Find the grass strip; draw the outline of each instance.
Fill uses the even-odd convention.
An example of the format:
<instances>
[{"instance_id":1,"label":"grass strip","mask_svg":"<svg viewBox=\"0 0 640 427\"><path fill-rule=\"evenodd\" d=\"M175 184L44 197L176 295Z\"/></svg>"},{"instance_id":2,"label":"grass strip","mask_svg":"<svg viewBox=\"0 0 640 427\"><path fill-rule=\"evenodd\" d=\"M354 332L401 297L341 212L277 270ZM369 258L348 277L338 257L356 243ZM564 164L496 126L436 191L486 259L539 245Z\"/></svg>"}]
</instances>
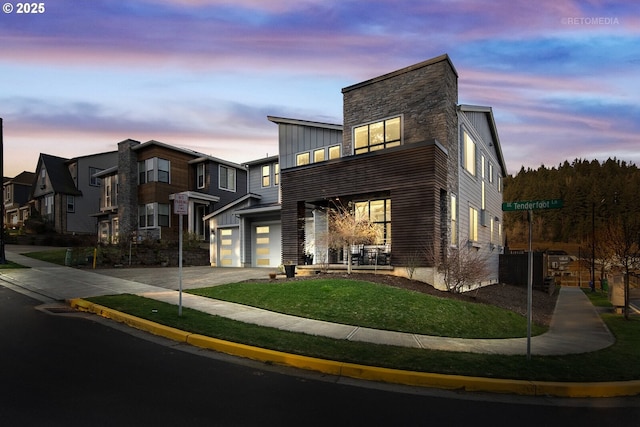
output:
<instances>
[{"instance_id":1,"label":"grass strip","mask_svg":"<svg viewBox=\"0 0 640 427\"><path fill-rule=\"evenodd\" d=\"M414 371L498 378L547 381L574 381L578 382L639 380L640 373L640 318L634 317L627 322L621 316L610 314L603 315L604 320L617 339L616 344L606 349L591 353L561 356L533 356L529 362L525 356L510 356L438 351L373 344L319 337L248 324L184 308L182 318L177 315L177 306L133 295L118 295L89 298L92 302L139 317L187 331L230 341L296 354L352 363Z\"/></svg>"}]
</instances>

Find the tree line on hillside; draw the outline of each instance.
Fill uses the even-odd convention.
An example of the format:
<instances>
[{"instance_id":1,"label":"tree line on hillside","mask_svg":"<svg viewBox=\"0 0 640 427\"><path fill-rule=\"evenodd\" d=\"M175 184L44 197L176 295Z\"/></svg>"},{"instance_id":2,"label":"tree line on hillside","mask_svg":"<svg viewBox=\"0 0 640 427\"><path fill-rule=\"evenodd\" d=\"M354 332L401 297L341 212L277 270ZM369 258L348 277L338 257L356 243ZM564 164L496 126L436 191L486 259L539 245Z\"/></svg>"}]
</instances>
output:
<instances>
[{"instance_id":1,"label":"tree line on hillside","mask_svg":"<svg viewBox=\"0 0 640 427\"><path fill-rule=\"evenodd\" d=\"M543 165L536 169L522 167L516 175L506 177L504 183L504 202L535 200L562 199L564 204L562 209L539 210L534 212L533 230L534 240L539 241L588 244L594 233L603 230L614 220L638 221L640 217L640 169L634 164L613 158L601 163L596 160L577 159L570 163L566 161L557 167L548 168ZM525 244L528 240L528 222L526 212L504 212L504 232L509 244Z\"/></svg>"}]
</instances>

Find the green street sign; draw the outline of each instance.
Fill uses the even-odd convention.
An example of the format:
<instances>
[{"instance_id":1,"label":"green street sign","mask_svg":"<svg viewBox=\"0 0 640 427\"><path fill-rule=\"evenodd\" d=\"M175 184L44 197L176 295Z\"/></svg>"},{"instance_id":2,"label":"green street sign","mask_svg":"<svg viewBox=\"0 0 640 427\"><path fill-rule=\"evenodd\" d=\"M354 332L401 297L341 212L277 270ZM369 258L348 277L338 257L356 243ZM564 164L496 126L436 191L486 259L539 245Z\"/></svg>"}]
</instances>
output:
<instances>
[{"instance_id":1,"label":"green street sign","mask_svg":"<svg viewBox=\"0 0 640 427\"><path fill-rule=\"evenodd\" d=\"M552 209L558 209L563 207L563 199L551 199L549 200L526 201L510 202L506 202L502 204L502 211L514 211Z\"/></svg>"}]
</instances>

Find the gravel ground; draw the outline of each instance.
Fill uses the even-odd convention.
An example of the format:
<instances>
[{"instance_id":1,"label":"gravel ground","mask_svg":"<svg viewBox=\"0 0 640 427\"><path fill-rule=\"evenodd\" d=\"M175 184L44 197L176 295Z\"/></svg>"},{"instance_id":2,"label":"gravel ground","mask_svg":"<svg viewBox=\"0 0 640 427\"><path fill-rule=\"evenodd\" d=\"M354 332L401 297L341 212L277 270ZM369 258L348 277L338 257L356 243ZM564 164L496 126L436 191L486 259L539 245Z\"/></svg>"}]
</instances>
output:
<instances>
[{"instance_id":1,"label":"gravel ground","mask_svg":"<svg viewBox=\"0 0 640 427\"><path fill-rule=\"evenodd\" d=\"M476 303L489 304L513 311L524 316L527 314L527 288L513 285L497 284L483 287L479 289L460 294L440 291L423 282L400 277L383 274L357 273L348 274L336 274L330 273L331 277L349 278L359 280L364 280L419 292L443 298L449 298ZM532 321L537 324L548 326L555 308L558 292L551 294L537 290L533 290L532 301ZM306 280L320 277L316 276L300 276L293 279L277 279L280 280Z\"/></svg>"}]
</instances>

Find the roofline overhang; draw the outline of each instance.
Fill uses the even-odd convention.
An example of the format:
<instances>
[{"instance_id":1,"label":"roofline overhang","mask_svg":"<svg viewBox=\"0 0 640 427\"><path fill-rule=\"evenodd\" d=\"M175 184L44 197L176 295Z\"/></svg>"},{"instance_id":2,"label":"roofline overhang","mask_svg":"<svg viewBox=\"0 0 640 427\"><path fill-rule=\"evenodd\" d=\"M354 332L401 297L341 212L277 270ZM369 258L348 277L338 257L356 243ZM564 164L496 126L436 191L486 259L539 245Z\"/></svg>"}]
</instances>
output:
<instances>
[{"instance_id":1,"label":"roofline overhang","mask_svg":"<svg viewBox=\"0 0 640 427\"><path fill-rule=\"evenodd\" d=\"M488 106L482 106L465 104L461 104L456 108L462 112L477 112L486 114L488 118L490 130L493 138L495 142L495 147L499 162L502 169L502 177L506 177L507 173L506 163L502 152L500 140L498 134L497 128L494 117L492 108Z\"/></svg>"},{"instance_id":2,"label":"roofline overhang","mask_svg":"<svg viewBox=\"0 0 640 427\"><path fill-rule=\"evenodd\" d=\"M218 202L221 197L208 194L191 191L184 191L184 192L169 194L169 200L174 200L176 194L187 194L188 200L198 200L208 202Z\"/></svg>"},{"instance_id":3,"label":"roofline overhang","mask_svg":"<svg viewBox=\"0 0 640 427\"><path fill-rule=\"evenodd\" d=\"M343 126L338 124L334 124L319 122L296 119L279 117L273 116L267 116L267 119L272 122L278 124L284 124L304 126L318 128L343 131Z\"/></svg>"},{"instance_id":4,"label":"roofline overhang","mask_svg":"<svg viewBox=\"0 0 640 427\"><path fill-rule=\"evenodd\" d=\"M253 215L251 214L268 213L277 212L281 211L281 205L277 205L273 206L265 206L252 208L248 208L237 211L237 215L242 216Z\"/></svg>"},{"instance_id":5,"label":"roofline overhang","mask_svg":"<svg viewBox=\"0 0 640 427\"><path fill-rule=\"evenodd\" d=\"M251 198L255 198L257 200L261 200L262 197L256 194L249 193L225 205L211 213L208 214L203 217L203 220L207 220L218 215L223 212L226 211Z\"/></svg>"},{"instance_id":6,"label":"roofline overhang","mask_svg":"<svg viewBox=\"0 0 640 427\"><path fill-rule=\"evenodd\" d=\"M444 61L448 63L457 79L458 73L449 56L446 53L441 55L401 69L355 84L342 89L343 94L350 91L391 78L431 65Z\"/></svg>"}]
</instances>

